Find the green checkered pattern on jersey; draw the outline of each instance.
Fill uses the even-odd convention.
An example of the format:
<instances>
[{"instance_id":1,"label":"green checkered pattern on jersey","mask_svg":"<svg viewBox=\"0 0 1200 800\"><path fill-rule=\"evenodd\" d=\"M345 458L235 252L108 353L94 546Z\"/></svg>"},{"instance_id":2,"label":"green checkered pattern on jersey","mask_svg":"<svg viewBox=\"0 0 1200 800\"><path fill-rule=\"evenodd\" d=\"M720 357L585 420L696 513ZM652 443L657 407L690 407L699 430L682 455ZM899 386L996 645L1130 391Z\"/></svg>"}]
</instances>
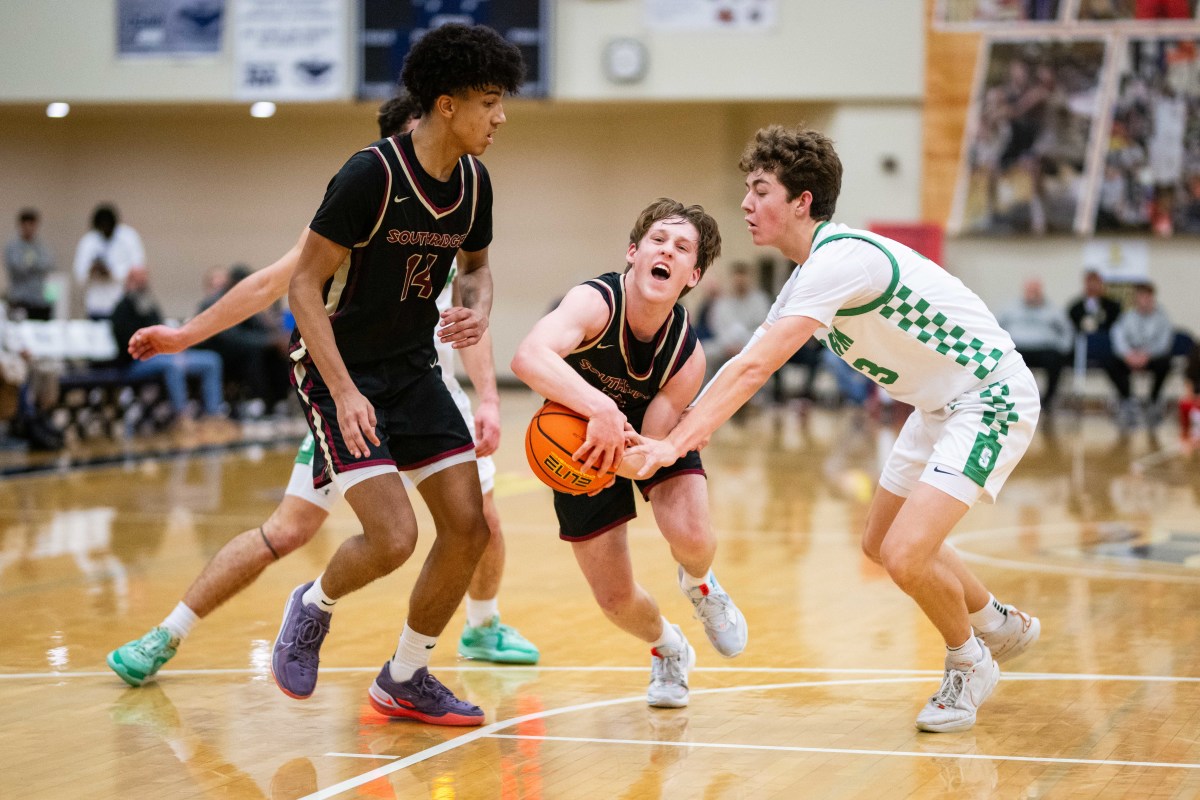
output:
<instances>
[{"instance_id":1,"label":"green checkered pattern on jersey","mask_svg":"<svg viewBox=\"0 0 1200 800\"><path fill-rule=\"evenodd\" d=\"M1010 424L1018 421L1019 415L1013 411L1014 403L1007 398L1010 393L1009 385L1005 382L991 384L979 393L979 397L985 406L991 407L982 414L982 423L999 437L1007 436Z\"/></svg>"},{"instance_id":2,"label":"green checkered pattern on jersey","mask_svg":"<svg viewBox=\"0 0 1200 800\"><path fill-rule=\"evenodd\" d=\"M948 319L944 314L933 309L927 301L916 296L909 287L901 285L879 310L880 314L923 343L929 344L939 353L953 357L957 363L972 370L977 378L983 379L997 367L1003 352L986 344L958 325L947 327Z\"/></svg>"}]
</instances>

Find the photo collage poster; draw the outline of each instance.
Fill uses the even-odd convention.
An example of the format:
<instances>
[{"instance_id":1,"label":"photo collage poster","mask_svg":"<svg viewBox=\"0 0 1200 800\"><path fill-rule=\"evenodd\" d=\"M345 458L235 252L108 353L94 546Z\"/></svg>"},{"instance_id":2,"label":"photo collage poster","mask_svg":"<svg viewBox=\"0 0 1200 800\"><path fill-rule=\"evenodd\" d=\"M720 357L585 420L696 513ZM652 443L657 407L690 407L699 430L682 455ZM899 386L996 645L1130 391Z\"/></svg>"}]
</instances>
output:
<instances>
[{"instance_id":1,"label":"photo collage poster","mask_svg":"<svg viewBox=\"0 0 1200 800\"><path fill-rule=\"evenodd\" d=\"M1170 235L1200 234L1200 21L1196 20L1197 0L1060 0L1056 3L942 0L935 12L946 27L967 20L984 32L963 144L958 184L948 229L951 234L1012 236L1111 233Z\"/></svg>"}]
</instances>

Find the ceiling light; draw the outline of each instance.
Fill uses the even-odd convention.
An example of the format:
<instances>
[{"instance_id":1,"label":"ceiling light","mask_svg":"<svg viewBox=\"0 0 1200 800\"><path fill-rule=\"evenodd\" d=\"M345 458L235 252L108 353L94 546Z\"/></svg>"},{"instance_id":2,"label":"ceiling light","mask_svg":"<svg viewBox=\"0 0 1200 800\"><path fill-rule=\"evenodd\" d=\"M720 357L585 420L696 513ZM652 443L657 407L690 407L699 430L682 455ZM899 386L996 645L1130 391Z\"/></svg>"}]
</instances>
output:
<instances>
[{"instance_id":1,"label":"ceiling light","mask_svg":"<svg viewBox=\"0 0 1200 800\"><path fill-rule=\"evenodd\" d=\"M275 115L276 109L276 105L272 102L264 101L254 102L250 109L250 116L257 118L269 118Z\"/></svg>"},{"instance_id":2,"label":"ceiling light","mask_svg":"<svg viewBox=\"0 0 1200 800\"><path fill-rule=\"evenodd\" d=\"M69 114L70 110L69 104L65 102L53 102L47 105L46 112L47 116L51 118L64 118Z\"/></svg>"}]
</instances>

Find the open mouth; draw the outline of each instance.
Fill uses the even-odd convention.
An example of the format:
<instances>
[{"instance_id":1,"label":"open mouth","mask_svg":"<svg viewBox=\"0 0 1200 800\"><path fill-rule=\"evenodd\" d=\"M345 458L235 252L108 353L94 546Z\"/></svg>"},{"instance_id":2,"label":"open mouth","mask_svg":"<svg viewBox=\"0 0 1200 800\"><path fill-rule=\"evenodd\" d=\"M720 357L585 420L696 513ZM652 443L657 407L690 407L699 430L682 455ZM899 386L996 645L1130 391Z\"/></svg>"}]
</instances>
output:
<instances>
[{"instance_id":1,"label":"open mouth","mask_svg":"<svg viewBox=\"0 0 1200 800\"><path fill-rule=\"evenodd\" d=\"M669 269L664 265L656 264L652 266L651 274L654 279L661 281L669 280L671 273Z\"/></svg>"}]
</instances>

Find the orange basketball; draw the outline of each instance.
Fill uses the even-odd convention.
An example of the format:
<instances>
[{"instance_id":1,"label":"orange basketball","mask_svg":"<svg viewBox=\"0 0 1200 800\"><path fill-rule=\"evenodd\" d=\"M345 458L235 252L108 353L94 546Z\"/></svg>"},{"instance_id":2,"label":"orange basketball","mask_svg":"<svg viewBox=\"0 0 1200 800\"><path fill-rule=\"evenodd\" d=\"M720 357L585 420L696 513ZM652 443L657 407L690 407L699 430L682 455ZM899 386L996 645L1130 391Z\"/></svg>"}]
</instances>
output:
<instances>
[{"instance_id":1,"label":"orange basketball","mask_svg":"<svg viewBox=\"0 0 1200 800\"><path fill-rule=\"evenodd\" d=\"M585 442L588 419L569 408L554 402L547 402L534 415L528 427L525 442L527 459L535 475L544 483L556 491L571 494L583 494L593 489L597 480L603 477L595 473L582 472L581 463L571 456ZM613 475L612 470L605 475Z\"/></svg>"}]
</instances>

